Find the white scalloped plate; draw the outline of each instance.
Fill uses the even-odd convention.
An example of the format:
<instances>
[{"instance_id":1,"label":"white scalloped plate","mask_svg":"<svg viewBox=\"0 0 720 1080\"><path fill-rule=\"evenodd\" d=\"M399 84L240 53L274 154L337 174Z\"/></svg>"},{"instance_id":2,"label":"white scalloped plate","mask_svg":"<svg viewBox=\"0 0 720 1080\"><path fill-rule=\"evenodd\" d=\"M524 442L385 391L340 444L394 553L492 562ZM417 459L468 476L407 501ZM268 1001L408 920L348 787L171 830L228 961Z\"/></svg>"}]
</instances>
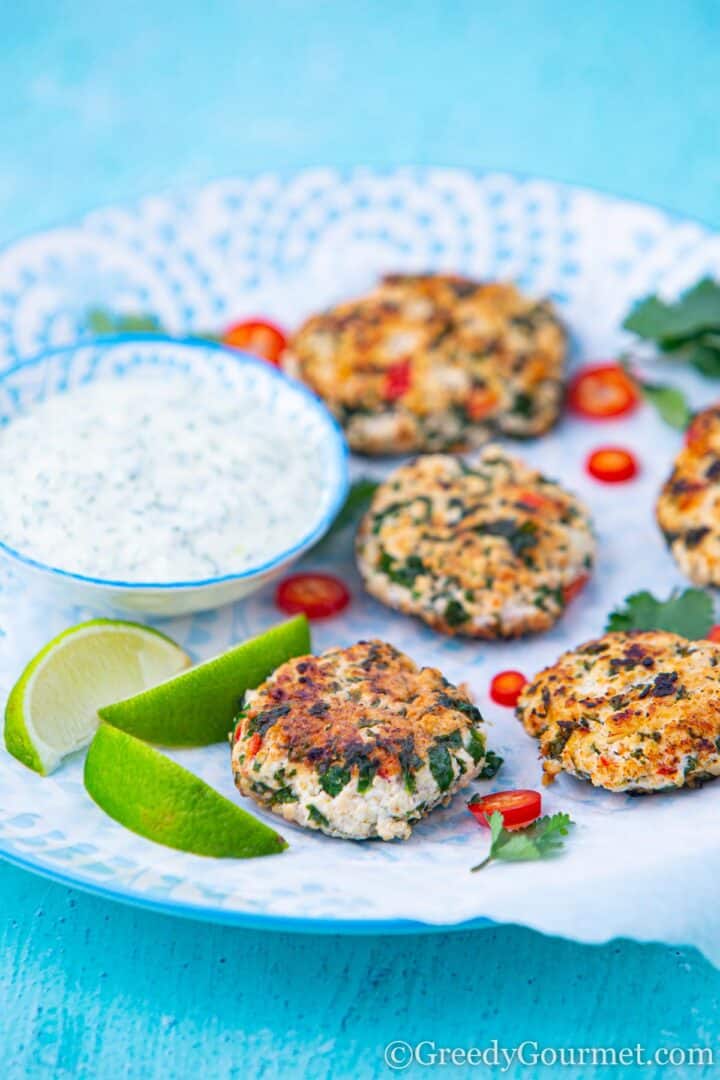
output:
<instances>
[{"instance_id":1,"label":"white scalloped plate","mask_svg":"<svg viewBox=\"0 0 720 1080\"><path fill-rule=\"evenodd\" d=\"M97 211L79 224L29 237L0 253L0 369L52 347L87 337L86 312L91 306L156 314L174 334L213 330L245 315L264 314L291 328L308 312L369 286L380 271L438 269L516 280L525 290L554 297L573 332L575 357L587 360L611 357L625 341L618 325L633 299L657 288L674 293L706 273L720 274L720 236L651 207L539 180L444 170L351 173L316 170L285 180L272 176L213 183L190 197L151 197L136 206ZM202 859L156 846L119 827L92 804L83 791L80 759L47 778L36 777L4 753L0 754L0 848L7 859L94 892L176 913L233 923L313 930L407 930L504 920L590 941L619 935L689 941L706 948L719 927L702 902L703 882L720 874L717 809L720 787L643 800L605 794L565 777L546 793L547 810L568 809L578 823L565 855L553 862L494 866L477 876L468 873L487 843L459 797L419 826L408 843L342 842L284 825L291 850L281 856L245 862ZM608 610L629 592L646 586L662 593L682 582L653 523L653 499L680 439L645 408L633 418L594 427L568 418L549 436L516 450L589 501L595 516L601 553L594 581L553 632L526 641L491 645L444 638L366 598L354 569L347 536L305 564L327 567L347 579L355 597L347 614L317 627L317 648L383 635L422 663L438 665L451 680L469 682L489 723L490 745L507 759L492 787L537 787L541 776L535 747L508 711L489 704L486 692L492 673L510 666L532 674L568 647L601 631ZM6 695L24 662L52 633L91 614L89 609L53 607L6 574L0 590L0 688ZM233 607L163 623L163 627L199 658L208 656L278 620L267 588ZM643 463L641 477L622 488L604 488L585 477L581 463L589 447L616 440L634 449ZM220 746L173 755L234 799L227 749ZM712 387L686 375L681 382L696 405L712 399ZM354 463L356 473L382 472L382 466ZM688 874L694 875L693 900L684 894Z\"/></svg>"}]
</instances>

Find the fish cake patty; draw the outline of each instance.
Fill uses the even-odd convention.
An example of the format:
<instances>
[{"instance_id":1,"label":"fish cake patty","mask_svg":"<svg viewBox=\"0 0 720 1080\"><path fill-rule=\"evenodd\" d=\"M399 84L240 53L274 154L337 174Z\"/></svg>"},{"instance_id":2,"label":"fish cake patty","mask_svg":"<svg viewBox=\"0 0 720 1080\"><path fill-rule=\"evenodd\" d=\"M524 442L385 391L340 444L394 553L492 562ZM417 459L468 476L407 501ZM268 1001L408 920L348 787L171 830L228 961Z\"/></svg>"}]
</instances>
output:
<instances>
[{"instance_id":1,"label":"fish cake patty","mask_svg":"<svg viewBox=\"0 0 720 1080\"><path fill-rule=\"evenodd\" d=\"M304 381L323 399L343 425L352 450L370 455L462 449L482 445L494 431L516 437L536 436L548 430L556 421L562 405L566 334L551 303L527 298L510 283L481 283L453 275L392 275L385 276L371 294L339 305L306 321L291 339L283 363L287 371Z\"/></svg>"},{"instance_id":2,"label":"fish cake patty","mask_svg":"<svg viewBox=\"0 0 720 1080\"><path fill-rule=\"evenodd\" d=\"M665 631L612 632L565 653L555 664L545 669L522 691L516 714L529 734L539 739L545 782L550 783L561 770L610 791L654 792L695 785L720 773L720 646L708 641L692 641Z\"/></svg>"},{"instance_id":3,"label":"fish cake patty","mask_svg":"<svg viewBox=\"0 0 720 1080\"><path fill-rule=\"evenodd\" d=\"M706 409L695 417L687 434L686 444L676 458L672 472L661 490L656 509L657 519L673 557L687 577L699 585L720 585L720 405Z\"/></svg>"},{"instance_id":4,"label":"fish cake patty","mask_svg":"<svg viewBox=\"0 0 720 1080\"><path fill-rule=\"evenodd\" d=\"M258 688L247 693L233 736L232 765L235 782L240 792L289 821L337 837L360 839L376 837L386 840L409 837L412 825L438 804L447 804L454 793L477 777L485 764L486 744L482 717L465 689L451 685L435 668L419 668L409 657L383 641L373 640L287 661Z\"/></svg>"},{"instance_id":5,"label":"fish cake patty","mask_svg":"<svg viewBox=\"0 0 720 1080\"><path fill-rule=\"evenodd\" d=\"M489 445L470 466L459 458L447 455L427 455L397 469L376 492L359 528L356 543L357 562L368 592L390 607L419 617L434 628L448 634L490 639L512 637L547 629L557 621L569 600L583 587L593 564L595 545L588 511L574 496L495 445Z\"/></svg>"}]
</instances>

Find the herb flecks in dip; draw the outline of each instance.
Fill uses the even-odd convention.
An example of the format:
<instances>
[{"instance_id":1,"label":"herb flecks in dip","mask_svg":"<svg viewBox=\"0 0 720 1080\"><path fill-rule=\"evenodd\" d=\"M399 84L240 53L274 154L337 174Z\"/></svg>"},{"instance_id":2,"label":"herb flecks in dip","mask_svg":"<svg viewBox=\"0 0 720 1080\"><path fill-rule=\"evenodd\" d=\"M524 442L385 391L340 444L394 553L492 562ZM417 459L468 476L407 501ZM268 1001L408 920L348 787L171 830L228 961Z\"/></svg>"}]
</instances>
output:
<instances>
[{"instance_id":1,"label":"herb flecks in dip","mask_svg":"<svg viewBox=\"0 0 720 1080\"><path fill-rule=\"evenodd\" d=\"M0 540L17 553L57 569L103 579L152 583L195 581L240 572L268 561L302 540L317 518L324 473L321 451L254 398L239 398L220 386L181 375L150 377L146 374L96 382L48 399L0 431Z\"/></svg>"}]
</instances>

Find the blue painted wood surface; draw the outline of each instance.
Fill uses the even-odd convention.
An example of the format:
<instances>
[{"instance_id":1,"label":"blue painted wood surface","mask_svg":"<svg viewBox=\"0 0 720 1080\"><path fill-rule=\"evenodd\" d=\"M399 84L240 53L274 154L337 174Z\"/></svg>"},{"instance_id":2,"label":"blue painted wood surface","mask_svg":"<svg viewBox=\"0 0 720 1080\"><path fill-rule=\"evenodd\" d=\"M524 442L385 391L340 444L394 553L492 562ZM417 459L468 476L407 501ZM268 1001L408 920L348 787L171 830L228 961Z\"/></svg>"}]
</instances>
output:
<instances>
[{"instance_id":1,"label":"blue painted wood surface","mask_svg":"<svg viewBox=\"0 0 720 1080\"><path fill-rule=\"evenodd\" d=\"M12 1064L6 1077L135 1077L303 1077L309 1080L392 1075L383 1064L383 1047L392 1040L434 1040L438 1046L513 1046L532 1039L547 1047L644 1045L648 1048L716 1044L720 1026L720 974L693 951L620 942L604 947L584 947L512 927L466 933L406 937L346 938L248 932L151 915L66 889L2 865L3 912L1 933L3 1062ZM422 1076L434 1071L463 1076L463 1070L416 1067L402 1075ZM604 1071L563 1069L563 1076L590 1080ZM541 1077L554 1071L528 1068L504 1074ZM641 1074L653 1078L663 1073L649 1067ZM717 1073L693 1070L694 1077Z\"/></svg>"},{"instance_id":2,"label":"blue painted wood surface","mask_svg":"<svg viewBox=\"0 0 720 1080\"><path fill-rule=\"evenodd\" d=\"M181 187L232 172L293 168L312 163L351 164L441 163L514 169L589 184L661 203L720 225L719 10L715 1L578 4L565 0L389 3L371 0L351 5L288 0L203 4L180 0L132 0L114 5L77 0L29 0L2 10L3 62L0 68L0 241L105 204L164 187ZM345 939L236 931L164 918L109 904L0 865L0 1059L8 1079L31 1077L367 1077L391 1075L381 1051L391 1039L432 1040L439 1046L512 1046L529 1039L546 1046L710 1046L720 1059L720 975L693 951L621 942L593 949L508 927L468 934ZM559 1076L558 1069L512 1067L505 1072L476 1068L472 1075ZM712 1075L718 1070L653 1068L636 1070L641 1076ZM404 1075L466 1075L469 1069L413 1066ZM561 1070L567 1080L611 1074L588 1066Z\"/></svg>"}]
</instances>

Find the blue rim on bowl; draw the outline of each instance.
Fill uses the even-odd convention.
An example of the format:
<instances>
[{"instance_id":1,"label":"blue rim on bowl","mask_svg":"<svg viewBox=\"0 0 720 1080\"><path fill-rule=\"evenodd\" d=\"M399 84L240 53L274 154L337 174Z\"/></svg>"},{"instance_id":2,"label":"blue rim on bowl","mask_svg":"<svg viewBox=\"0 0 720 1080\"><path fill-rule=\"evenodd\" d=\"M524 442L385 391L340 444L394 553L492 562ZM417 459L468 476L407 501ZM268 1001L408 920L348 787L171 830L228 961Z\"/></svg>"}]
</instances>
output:
<instances>
[{"instance_id":1,"label":"blue rim on bowl","mask_svg":"<svg viewBox=\"0 0 720 1080\"><path fill-rule=\"evenodd\" d=\"M166 582L125 581L108 578L99 578L57 568L23 554L0 540L0 553L28 567L71 581L76 581L87 585L132 591L167 591L189 590L250 579L279 567L308 549L326 533L343 505L349 489L349 451L340 426L324 404L303 384L268 363L248 353L197 337L172 337L160 334L139 334L101 336L52 349L14 365L0 373L0 388L17 373L32 367L37 367L57 356L64 355L83 349L136 343L141 344L170 345L193 349L218 352L233 362L255 367L263 371L265 376L291 386L305 401L326 427L336 466L336 483L328 507L322 517L304 537L269 560L239 572L190 581Z\"/></svg>"}]
</instances>

